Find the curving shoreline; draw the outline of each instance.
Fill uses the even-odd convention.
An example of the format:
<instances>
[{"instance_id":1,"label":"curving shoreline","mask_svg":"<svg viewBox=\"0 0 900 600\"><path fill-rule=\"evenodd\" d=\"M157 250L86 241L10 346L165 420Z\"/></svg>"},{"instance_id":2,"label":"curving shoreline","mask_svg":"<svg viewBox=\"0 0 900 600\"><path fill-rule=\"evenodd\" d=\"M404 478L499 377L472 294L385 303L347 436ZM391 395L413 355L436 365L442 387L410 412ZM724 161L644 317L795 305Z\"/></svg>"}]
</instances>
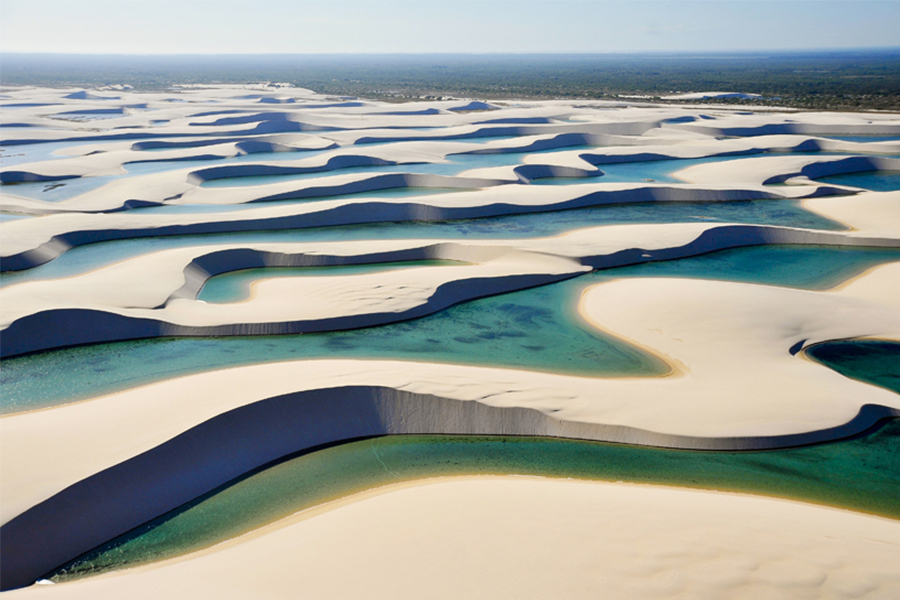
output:
<instances>
[{"instance_id":1,"label":"curving shoreline","mask_svg":"<svg viewBox=\"0 0 900 600\"><path fill-rule=\"evenodd\" d=\"M289 598L296 593L292 577L301 577L310 593L333 595L336 580L342 581L338 594L343 598L376 593L413 597L438 580L450 596L469 596L480 591L493 595L511 591L521 596L565 593L567 597L594 597L603 590L625 597L657 597L666 593L647 583L646 572L670 574L689 566L690 588L709 589L723 580L749 595L766 594L779 587L840 593L866 576L867 588L890 593L898 586L894 572L896 524L888 520L792 502L724 493L595 482L559 481L525 477L503 478L441 478L416 485L398 484L336 504L330 510L302 513L255 533L186 558L57 586L37 586L10 596L87 598L133 590L134 597L149 598L156 593L179 593L196 581L206 581L202 590L227 598L236 586L265 589L274 598ZM443 541L438 553L421 551L431 538ZM399 591L393 582L409 582L410 572L422 575ZM483 535L476 547L468 533L473 527ZM315 546L297 545L296 539L316 539ZM711 582L707 571L714 566L719 577ZM479 576L476 584L459 573ZM421 515L423 520L408 521L411 514ZM743 541L738 547L732 543L736 534ZM647 557L646 547L661 550ZM245 565L259 563L252 572ZM523 519L531 524L523 531Z\"/></svg>"},{"instance_id":2,"label":"curving shoreline","mask_svg":"<svg viewBox=\"0 0 900 600\"><path fill-rule=\"evenodd\" d=\"M660 485L741 493L807 502L893 518L900 516L900 506L889 481L870 465L889 462L897 451L894 435L900 425L896 420L862 437L836 443L762 452L696 452L550 438L495 436L386 436L354 441L292 456L247 474L92 551L53 573L51 580L59 582L175 557L196 558L198 553L217 551L216 544L235 545L279 527L279 520L309 517L384 492L386 487L423 485L451 477L538 477ZM811 461L820 465L816 473L805 468Z\"/></svg>"},{"instance_id":3,"label":"curving shoreline","mask_svg":"<svg viewBox=\"0 0 900 600\"><path fill-rule=\"evenodd\" d=\"M307 204L253 208L232 212L209 215L201 213L157 214L134 213L130 211L94 214L90 211L71 214L50 214L42 220L24 219L15 222L4 245L1 268L6 271L24 270L47 262L74 246L111 240L158 236L221 233L275 229L293 229L415 220L455 220L564 210L623 203L720 201L758 199L794 199L832 194L845 191L831 186L822 186L812 189L751 187L743 189L699 188L686 185L608 184L601 183L554 187L530 187L513 190L504 185L458 196L451 193L410 198L367 198L360 200L325 200ZM393 175L380 175L381 178L398 178Z\"/></svg>"},{"instance_id":4,"label":"curving shoreline","mask_svg":"<svg viewBox=\"0 0 900 600\"><path fill-rule=\"evenodd\" d=\"M388 433L494 433L528 435L559 435L584 439L608 439L648 445L717 449L760 448L813 443L859 433L880 419L900 415L900 404L862 407L855 418L830 430L751 438L689 438L619 426L566 422L562 411L558 417L501 402L491 407L481 403L455 401L385 388L338 388L271 398L226 411L133 458L87 478L33 507L4 525L6 545L22 537L24 546L32 547L41 527L52 523L53 535L73 535L59 528L62 507L73 505L72 497L97 497L96 489L117 490L116 495L103 494L112 504L107 506L92 500L108 526L126 530L221 484L243 472L299 449L341 439ZM90 537L82 546L63 546L55 539L51 545L76 555L102 542ZM667 381L684 382L699 370L697 362L690 362L687 373ZM174 465L192 472L190 479L177 472L167 475L164 465ZM149 510L117 522L112 513L119 514L124 511ZM135 497L154 497L153 503L125 501L130 489ZM113 529L91 528L91 535L116 535ZM294 424L315 421L313 431ZM336 431L322 432L323 423L332 423ZM139 491L167 489L165 496ZM185 464L187 457L209 463ZM79 519L62 519L78 528ZM41 547L40 556L56 557ZM274 432L286 427L283 440ZM73 407L77 412L97 406ZM174 481L191 482L190 486L176 485ZM39 576L27 570L23 578ZM246 451L238 450L240 443L247 443ZM183 385L178 379L167 387ZM19 417L34 421L34 414ZM307 410L312 410L316 416L310 420ZM181 448L193 448L188 456ZM737 284L709 284L730 287ZM53 567L39 563L47 571ZM610 287L615 282L594 288ZM144 390L155 396L153 389ZM896 397L889 393L883 398Z\"/></svg>"},{"instance_id":5,"label":"curving shoreline","mask_svg":"<svg viewBox=\"0 0 900 600\"><path fill-rule=\"evenodd\" d=\"M254 93L225 87L184 90L195 102L178 103L125 91L96 110L92 93L64 90L13 90L0 104L34 96L42 106L18 109L6 140L27 154L52 141L68 140L64 158L0 167L0 180L48 181L47 191L71 178L111 182L83 194L58 193L59 203L0 194L0 210L35 216L2 221L3 270L27 270L81 245L94 268L62 266L47 278L12 283L2 289L2 357L91 342L165 335L229 335L324 331L394 323L482 297L571 278L592 270L696 256L722 249L781 244L900 248L900 191L872 192L815 179L835 173L900 169L897 142L856 143L810 136L843 133L894 133L900 125L895 115L800 113L747 114L708 107L615 107L562 101L511 106L438 102L406 112L375 102L333 102L305 90L288 99L281 88ZM900 340L900 262L875 267L832 289L815 291L736 281L628 276L591 285L580 298L579 318L675 367L662 377L598 377L428 361L322 358L234 367L176 378L63 406L2 416L0 475L3 588L25 586L66 560L272 460L322 444L376 435L445 433L550 436L675 448L747 450L819 443L858 434L882 419L900 417L900 395L847 377L805 356L818 343L846 339ZM303 240L302 232L313 227L478 218L615 204L693 202L702 222L581 226L551 237L506 236L499 221L496 238ZM250 267L366 264L435 259L469 263L450 270L435 266L381 273L262 281L247 303L214 306L196 300L209 276ZM806 229L776 224L713 222L701 203L800 200L805 208L847 225L848 231ZM178 247L152 253L152 243L124 260L94 241L297 228L297 242L251 242L231 238L217 245ZM181 585L203 564L217 570L252 547L267 556L297 545L301 532L282 522L268 532L200 558L164 565L157 572ZM638 170L622 170L635 181L603 182L602 165L666 158L704 160L672 175L685 183L660 183ZM530 152L480 164L452 175L438 175L450 154L485 155ZM60 594L129 588L150 570L59 589ZM249 186L201 187L201 180L283 174L298 178ZM366 502L349 504L347 514L388 515L407 495L382 495L375 513ZM542 486L523 485L522 515L533 510ZM98 124L60 120L84 110L111 117ZM477 511L469 504L458 535L470 536ZM365 166L386 166L401 172L344 173ZM639 491L644 500L674 498L670 491ZM804 506L798 511L820 526L825 514ZM680 500L658 512L665 519L686 507ZM501 543L518 547L527 536L506 534ZM709 494L731 508L746 500ZM121 176L132 162L158 163ZM587 547L571 530L565 539L577 549ZM463 189L426 195L416 187ZM416 492L409 500L421 515L423 495ZM251 579L269 571L256 564L246 572ZM640 531L640 519L627 518L625 530ZM532 180L550 177L557 186L532 185ZM199 159L214 161L197 167L179 161ZM452 491L434 506L446 510ZM564 517L533 520L560 525ZM338 529L354 521L335 516ZM313 530L332 518L307 523ZM545 489L571 488L563 481Z\"/></svg>"},{"instance_id":6,"label":"curving shoreline","mask_svg":"<svg viewBox=\"0 0 900 600\"><path fill-rule=\"evenodd\" d=\"M73 278L64 284L70 288L66 302L45 303L40 296L47 285L39 282L14 285L0 291L5 303L3 357L79 344L161 336L251 335L313 332L370 326L429 314L465 300L557 281L592 268L610 268L650 261L680 258L724 249L761 244L820 244L900 248L900 238L865 236L863 232L837 233L768 226L684 224L663 226L614 226L576 231L552 238L475 244L439 242L378 242L386 251L359 253L363 243L320 243L309 256L288 246L170 251L151 256L152 267L147 259L136 259ZM425 259L460 260L482 266L453 270L454 279L441 279L440 269L427 271L435 277L417 274L414 286L407 272L377 283L362 300L369 307L373 298L382 298L375 310L357 308L340 283L332 296L317 291L302 314L296 307L274 304L262 295L238 307L213 305L195 301L198 290L211 275L252 267L352 264ZM151 287L134 280L126 293L109 294L110 281L125 282L137 275L144 280L148 271L158 274ZM314 282L285 280L268 285L281 293L295 294ZM349 286L367 285L364 278L351 277ZM406 277L406 285L388 283ZM315 306L331 305L331 313ZM330 247L335 255L322 254Z\"/></svg>"},{"instance_id":7,"label":"curving shoreline","mask_svg":"<svg viewBox=\"0 0 900 600\"><path fill-rule=\"evenodd\" d=\"M394 389L349 387L299 393L255 402L221 414L144 453L78 482L2 525L5 555L1 574L5 588L27 585L59 564L222 485L240 475L286 455L328 443L378 435L416 434L523 435L626 442L641 445L703 449L760 449L799 445L851 436L888 417L900 417L900 408L865 405L853 420L830 430L766 438L687 438L615 426L579 424L556 419L532 410L514 407L503 408L400 392Z\"/></svg>"}]
</instances>

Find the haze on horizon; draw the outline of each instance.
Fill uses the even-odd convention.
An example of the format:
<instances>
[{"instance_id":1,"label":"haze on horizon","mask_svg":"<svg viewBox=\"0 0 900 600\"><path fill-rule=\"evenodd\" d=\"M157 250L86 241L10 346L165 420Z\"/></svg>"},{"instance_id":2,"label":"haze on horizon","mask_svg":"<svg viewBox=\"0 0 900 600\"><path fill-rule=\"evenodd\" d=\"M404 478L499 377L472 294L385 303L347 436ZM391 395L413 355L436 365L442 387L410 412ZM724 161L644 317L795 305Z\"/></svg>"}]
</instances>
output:
<instances>
[{"instance_id":1,"label":"haze on horizon","mask_svg":"<svg viewBox=\"0 0 900 600\"><path fill-rule=\"evenodd\" d=\"M281 0L0 0L0 50L11 53L135 54L400 53L596 53L619 52L732 52L897 47L900 21L900 2L875 0L699 1L669 0L646 1L534 0L385 0L285 1Z\"/></svg>"}]
</instances>

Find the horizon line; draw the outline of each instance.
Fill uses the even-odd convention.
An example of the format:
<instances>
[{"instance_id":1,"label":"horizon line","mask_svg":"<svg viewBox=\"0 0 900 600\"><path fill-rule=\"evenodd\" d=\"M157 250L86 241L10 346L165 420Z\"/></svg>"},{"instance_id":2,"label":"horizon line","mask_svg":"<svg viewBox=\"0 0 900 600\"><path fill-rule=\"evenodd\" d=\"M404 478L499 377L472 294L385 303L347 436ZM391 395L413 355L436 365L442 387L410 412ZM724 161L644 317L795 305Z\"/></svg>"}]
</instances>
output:
<instances>
[{"instance_id":1,"label":"horizon line","mask_svg":"<svg viewBox=\"0 0 900 600\"><path fill-rule=\"evenodd\" d=\"M72 57L78 56L155 57L176 57L180 56L201 57L244 56L250 57L283 56L405 56L413 57L424 56L597 56L632 55L738 55L780 53L812 53L880 51L885 52L900 52L900 45L894 46L880 46L796 48L784 48L725 50L663 50L617 51L563 52L517 52L513 51L503 52L397 52L268 52L256 53L250 52L204 53L195 52L185 53L74 52L55 52L0 50L0 55L33 56L49 56Z\"/></svg>"}]
</instances>

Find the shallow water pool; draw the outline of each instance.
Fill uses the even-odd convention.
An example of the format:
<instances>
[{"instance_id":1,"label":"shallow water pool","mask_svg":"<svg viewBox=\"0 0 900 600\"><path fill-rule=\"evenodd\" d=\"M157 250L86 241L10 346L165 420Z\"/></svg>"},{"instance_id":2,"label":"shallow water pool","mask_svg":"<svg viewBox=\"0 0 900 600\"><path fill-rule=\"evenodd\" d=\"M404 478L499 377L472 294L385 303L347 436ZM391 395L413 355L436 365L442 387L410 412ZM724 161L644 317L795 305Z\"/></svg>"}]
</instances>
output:
<instances>
[{"instance_id":1,"label":"shallow water pool","mask_svg":"<svg viewBox=\"0 0 900 600\"><path fill-rule=\"evenodd\" d=\"M577 312L577 303L585 287L623 277L688 277L750 282L813 289L826 288L878 264L900 260L900 249L881 249L786 246L763 246L715 252L691 258L596 271L562 282L462 303L426 317L370 328L303 335L200 338L166 338L92 345L51 351L3 360L0 376L0 411L7 413L56 405L193 373L240 365L313 358L373 358L496 366L602 377L631 376L655 376L668 372L668 366L660 360L585 323Z\"/></svg>"},{"instance_id":2,"label":"shallow water pool","mask_svg":"<svg viewBox=\"0 0 900 600\"><path fill-rule=\"evenodd\" d=\"M249 474L104 545L46 575L52 581L61 582L155 561L195 551L245 533L308 508L380 486L430 477L470 475L519 475L660 484L761 494L842 507L900 519L900 496L896 493L900 468L900 422L895 421L871 434L855 439L798 448L756 452L706 452L659 449L618 444L526 437L474 436L389 436L348 443L303 455Z\"/></svg>"}]
</instances>

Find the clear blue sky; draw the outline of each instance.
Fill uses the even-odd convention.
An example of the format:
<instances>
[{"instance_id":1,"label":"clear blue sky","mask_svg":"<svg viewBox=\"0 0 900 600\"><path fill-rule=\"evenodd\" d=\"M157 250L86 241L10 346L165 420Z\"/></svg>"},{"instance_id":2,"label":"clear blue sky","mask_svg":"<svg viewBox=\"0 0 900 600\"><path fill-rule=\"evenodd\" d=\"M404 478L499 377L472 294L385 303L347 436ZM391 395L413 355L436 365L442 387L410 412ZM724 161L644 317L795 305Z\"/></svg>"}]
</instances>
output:
<instances>
[{"instance_id":1,"label":"clear blue sky","mask_svg":"<svg viewBox=\"0 0 900 600\"><path fill-rule=\"evenodd\" d=\"M231 53L552 53L678 51L732 51L900 46L900 1L856 0L718 0L696 1L666 0L649 1L557 0L315 0L0 0L0 50L7 52L100 53L132 54Z\"/></svg>"}]
</instances>

